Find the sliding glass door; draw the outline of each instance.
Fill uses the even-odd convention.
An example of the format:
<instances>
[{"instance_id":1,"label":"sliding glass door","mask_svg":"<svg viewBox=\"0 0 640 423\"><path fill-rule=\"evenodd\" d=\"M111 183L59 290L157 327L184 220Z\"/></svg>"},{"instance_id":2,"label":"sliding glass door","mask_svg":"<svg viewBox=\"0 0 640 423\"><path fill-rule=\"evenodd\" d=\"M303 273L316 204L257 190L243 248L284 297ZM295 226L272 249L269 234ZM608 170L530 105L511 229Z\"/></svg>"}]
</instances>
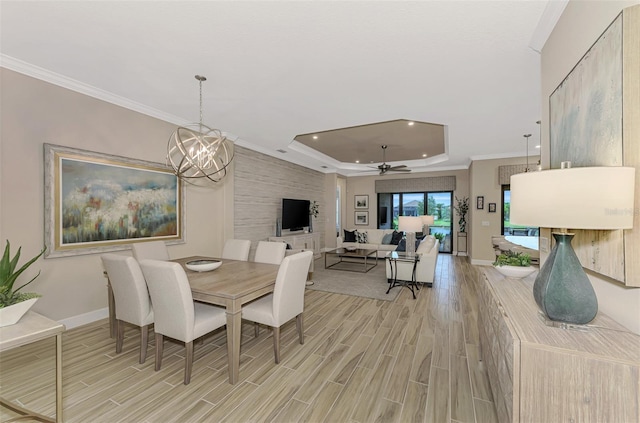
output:
<instances>
[{"instance_id":1,"label":"sliding glass door","mask_svg":"<svg viewBox=\"0 0 640 423\"><path fill-rule=\"evenodd\" d=\"M451 210L453 193L450 191L445 192L392 193L378 193L378 228L385 229L398 229L398 216L420 216L425 214L434 216L434 225L430 226L429 232L440 239L440 252L452 253L452 231Z\"/></svg>"}]
</instances>

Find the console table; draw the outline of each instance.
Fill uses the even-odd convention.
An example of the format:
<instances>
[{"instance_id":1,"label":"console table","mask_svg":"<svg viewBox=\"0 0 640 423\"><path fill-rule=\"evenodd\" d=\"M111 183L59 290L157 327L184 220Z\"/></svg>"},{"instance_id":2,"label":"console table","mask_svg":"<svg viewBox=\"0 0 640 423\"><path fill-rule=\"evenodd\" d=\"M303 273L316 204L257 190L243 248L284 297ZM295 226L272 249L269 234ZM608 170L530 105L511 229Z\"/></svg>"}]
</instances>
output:
<instances>
[{"instance_id":1,"label":"console table","mask_svg":"<svg viewBox=\"0 0 640 423\"><path fill-rule=\"evenodd\" d=\"M320 258L322 254L320 244L320 233L295 233L293 234L283 235L279 237L269 237L268 241L277 242L285 242L290 245L292 249L312 250L314 254L314 260Z\"/></svg>"},{"instance_id":2,"label":"console table","mask_svg":"<svg viewBox=\"0 0 640 423\"><path fill-rule=\"evenodd\" d=\"M0 352L6 351L15 348L35 342L54 336L56 337L56 419L51 419L50 417L27 410L13 403L0 399L0 404L20 414L22 414L34 420L46 422L63 422L62 369L62 334L65 330L65 326L58 322L52 320L32 311L28 311L16 324L0 328Z\"/></svg>"},{"instance_id":3,"label":"console table","mask_svg":"<svg viewBox=\"0 0 640 423\"><path fill-rule=\"evenodd\" d=\"M524 279L505 278L492 267L483 266L478 274L478 326L482 358L487 370L499 421L504 422L576 422L585 421L640 422L639 399L640 361L640 337L630 332L600 311L589 325L580 329L547 326L541 317L532 293L532 286L537 272Z\"/></svg>"}]
</instances>

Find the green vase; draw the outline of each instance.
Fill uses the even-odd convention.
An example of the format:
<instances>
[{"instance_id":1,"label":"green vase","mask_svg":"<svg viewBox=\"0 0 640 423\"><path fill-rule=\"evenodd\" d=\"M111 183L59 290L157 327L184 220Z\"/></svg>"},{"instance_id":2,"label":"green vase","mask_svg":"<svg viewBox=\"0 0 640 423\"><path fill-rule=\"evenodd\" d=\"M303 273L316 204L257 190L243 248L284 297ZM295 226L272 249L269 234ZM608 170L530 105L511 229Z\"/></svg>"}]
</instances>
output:
<instances>
[{"instance_id":1,"label":"green vase","mask_svg":"<svg viewBox=\"0 0 640 423\"><path fill-rule=\"evenodd\" d=\"M552 233L556 243L549 256L542 267L534 283L533 292L535 300L546 316L551 320L574 324L585 324L591 321L596 316L598 308L597 299L595 292L576 254L571 245L574 234Z\"/></svg>"}]
</instances>

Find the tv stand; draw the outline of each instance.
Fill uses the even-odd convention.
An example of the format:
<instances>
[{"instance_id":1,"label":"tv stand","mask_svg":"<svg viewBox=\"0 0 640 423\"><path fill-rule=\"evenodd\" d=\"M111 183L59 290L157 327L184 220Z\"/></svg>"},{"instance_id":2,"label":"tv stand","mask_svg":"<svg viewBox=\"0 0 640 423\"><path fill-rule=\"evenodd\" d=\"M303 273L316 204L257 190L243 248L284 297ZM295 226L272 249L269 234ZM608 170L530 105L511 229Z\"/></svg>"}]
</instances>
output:
<instances>
[{"instance_id":1,"label":"tv stand","mask_svg":"<svg viewBox=\"0 0 640 423\"><path fill-rule=\"evenodd\" d=\"M301 249L312 250L314 255L314 259L317 259L321 257L320 237L320 233L296 233L294 234L284 234L279 237L269 237L269 241L278 241L285 242L290 245L292 249Z\"/></svg>"}]
</instances>

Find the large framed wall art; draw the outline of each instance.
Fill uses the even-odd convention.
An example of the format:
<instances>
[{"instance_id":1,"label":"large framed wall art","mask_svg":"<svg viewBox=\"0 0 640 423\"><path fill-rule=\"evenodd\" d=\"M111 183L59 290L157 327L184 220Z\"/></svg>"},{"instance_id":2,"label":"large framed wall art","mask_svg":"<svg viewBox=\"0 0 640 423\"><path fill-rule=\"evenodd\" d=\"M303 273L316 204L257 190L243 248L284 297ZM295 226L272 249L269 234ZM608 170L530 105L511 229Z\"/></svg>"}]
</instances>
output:
<instances>
[{"instance_id":1,"label":"large framed wall art","mask_svg":"<svg viewBox=\"0 0 640 423\"><path fill-rule=\"evenodd\" d=\"M551 95L549 99L550 165L552 169L561 168L562 162L570 161L572 167L598 166L627 166L636 167L636 191L640 185L640 81L640 62L637 55L640 50L640 5L624 9L595 42ZM636 194L634 210L617 210L612 212L634 214L634 228L629 230L598 231L594 230L570 230L576 234L572 244L584 268L624 283L629 286L640 286L640 265L637 259L640 255L640 200Z\"/></svg>"},{"instance_id":2,"label":"large framed wall art","mask_svg":"<svg viewBox=\"0 0 640 423\"><path fill-rule=\"evenodd\" d=\"M130 248L131 243L152 240L163 240L170 244L184 242L184 204L183 185L168 167L162 164L44 143L45 185L45 244L47 248L45 257L49 258L106 252Z\"/></svg>"}]
</instances>

